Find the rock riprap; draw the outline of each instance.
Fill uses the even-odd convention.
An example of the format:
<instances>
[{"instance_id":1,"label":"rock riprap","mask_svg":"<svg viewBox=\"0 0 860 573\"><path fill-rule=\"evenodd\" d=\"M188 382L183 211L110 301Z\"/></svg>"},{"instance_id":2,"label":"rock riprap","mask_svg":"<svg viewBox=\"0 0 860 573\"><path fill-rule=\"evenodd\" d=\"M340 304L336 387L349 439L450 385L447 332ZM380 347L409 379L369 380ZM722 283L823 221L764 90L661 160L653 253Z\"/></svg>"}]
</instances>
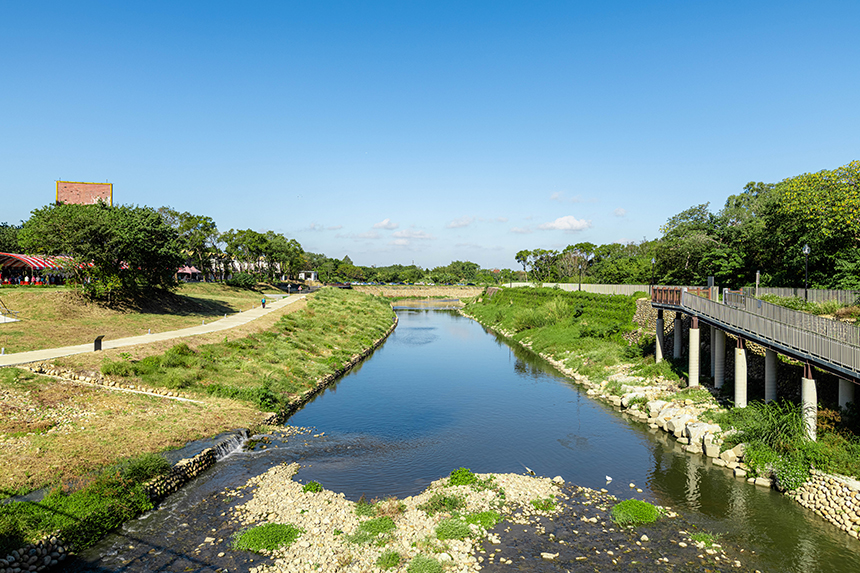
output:
<instances>
[{"instance_id":1,"label":"rock riprap","mask_svg":"<svg viewBox=\"0 0 860 573\"><path fill-rule=\"evenodd\" d=\"M272 551L273 564L256 567L256 573L291 571L328 571L355 572L375 570L377 561L383 553L396 551L405 564L420 554L446 563L446 571L476 571L482 568L475 554L477 543L484 539L491 544L498 539L478 524L469 524L470 535L462 539L439 539L436 528L445 520L462 515L494 511L514 522L526 523L536 516L549 516L558 510L555 500L564 496L560 489L561 478L552 479L510 474L477 474L479 485L449 485L449 477L435 481L421 494L400 500L384 500L376 505L376 516L389 515L393 520L395 528L369 542L356 542L360 524L376 517L362 517L357 514L358 503L345 499L343 494L330 491L306 492L301 484L292 479L300 467L294 464L277 466L250 480L246 487L255 487L253 499L234 508L234 518L249 527L269 523L291 524L305 532L288 547ZM434 497L460 498L463 504L455 512L429 509ZM551 500L540 510L530 503Z\"/></svg>"}]
</instances>

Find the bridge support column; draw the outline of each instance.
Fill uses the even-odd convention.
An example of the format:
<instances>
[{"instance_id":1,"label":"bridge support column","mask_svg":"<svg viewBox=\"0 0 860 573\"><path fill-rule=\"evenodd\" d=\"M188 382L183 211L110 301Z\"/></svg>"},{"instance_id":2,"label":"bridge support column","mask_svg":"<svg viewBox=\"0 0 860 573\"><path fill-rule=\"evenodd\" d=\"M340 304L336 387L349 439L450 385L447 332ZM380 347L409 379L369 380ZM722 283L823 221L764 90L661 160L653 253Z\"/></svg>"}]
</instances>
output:
<instances>
[{"instance_id":1,"label":"bridge support column","mask_svg":"<svg viewBox=\"0 0 860 573\"><path fill-rule=\"evenodd\" d=\"M777 395L777 353L770 349L766 349L765 358L765 403L770 402L776 399Z\"/></svg>"},{"instance_id":2,"label":"bridge support column","mask_svg":"<svg viewBox=\"0 0 860 573\"><path fill-rule=\"evenodd\" d=\"M715 368L716 348L714 343L716 335L717 328L711 325L710 330L710 375L713 380L715 377Z\"/></svg>"},{"instance_id":3,"label":"bridge support column","mask_svg":"<svg viewBox=\"0 0 860 573\"><path fill-rule=\"evenodd\" d=\"M714 382L715 388L722 388L725 377L725 349L726 339L725 332L717 328L713 341L714 355Z\"/></svg>"},{"instance_id":4,"label":"bridge support column","mask_svg":"<svg viewBox=\"0 0 860 573\"><path fill-rule=\"evenodd\" d=\"M816 441L817 419L817 393L816 382L812 377L812 367L807 363L804 368L804 375L801 381L802 386L801 391L801 398L802 414L807 435L810 440Z\"/></svg>"},{"instance_id":5,"label":"bridge support column","mask_svg":"<svg viewBox=\"0 0 860 573\"><path fill-rule=\"evenodd\" d=\"M658 309L658 313L656 323L655 359L655 362L659 363L663 361L664 328L663 309Z\"/></svg>"},{"instance_id":6,"label":"bridge support column","mask_svg":"<svg viewBox=\"0 0 860 573\"><path fill-rule=\"evenodd\" d=\"M680 359L682 350L682 326L681 313L676 312L674 322L673 359Z\"/></svg>"},{"instance_id":7,"label":"bridge support column","mask_svg":"<svg viewBox=\"0 0 860 573\"><path fill-rule=\"evenodd\" d=\"M747 406L747 365L746 354L742 338L738 337L737 342L737 346L735 350L735 374L734 403L735 407L743 408Z\"/></svg>"},{"instance_id":8,"label":"bridge support column","mask_svg":"<svg viewBox=\"0 0 860 573\"><path fill-rule=\"evenodd\" d=\"M840 408L844 409L849 403L854 402L854 395L855 389L852 381L839 378L838 399Z\"/></svg>"},{"instance_id":9,"label":"bridge support column","mask_svg":"<svg viewBox=\"0 0 860 573\"><path fill-rule=\"evenodd\" d=\"M691 320L691 326L689 332L689 357L688 370L689 378L688 387L694 387L699 386L700 362L700 334L698 322L698 318L694 316Z\"/></svg>"}]
</instances>

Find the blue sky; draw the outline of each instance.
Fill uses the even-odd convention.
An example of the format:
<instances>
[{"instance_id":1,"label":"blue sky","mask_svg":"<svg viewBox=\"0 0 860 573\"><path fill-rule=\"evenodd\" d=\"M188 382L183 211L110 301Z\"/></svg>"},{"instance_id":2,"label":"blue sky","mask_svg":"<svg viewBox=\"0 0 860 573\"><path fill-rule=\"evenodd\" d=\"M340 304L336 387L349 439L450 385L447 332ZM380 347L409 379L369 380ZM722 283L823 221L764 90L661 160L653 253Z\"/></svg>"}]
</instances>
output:
<instances>
[{"instance_id":1,"label":"blue sky","mask_svg":"<svg viewBox=\"0 0 860 573\"><path fill-rule=\"evenodd\" d=\"M286 2L28 2L0 0L0 221L17 223L53 200L56 180L113 182L115 202L172 208L213 217L220 229L275 230L299 241L305 249L365 265L412 264L430 267L467 259L486 267L518 268L513 256L520 249L561 248L580 241L603 243L657 238L665 220L691 205L708 202L717 210L749 181L775 182L800 173L838 167L860 157L860 39L860 2L567 1L563 2Z\"/></svg>"}]
</instances>

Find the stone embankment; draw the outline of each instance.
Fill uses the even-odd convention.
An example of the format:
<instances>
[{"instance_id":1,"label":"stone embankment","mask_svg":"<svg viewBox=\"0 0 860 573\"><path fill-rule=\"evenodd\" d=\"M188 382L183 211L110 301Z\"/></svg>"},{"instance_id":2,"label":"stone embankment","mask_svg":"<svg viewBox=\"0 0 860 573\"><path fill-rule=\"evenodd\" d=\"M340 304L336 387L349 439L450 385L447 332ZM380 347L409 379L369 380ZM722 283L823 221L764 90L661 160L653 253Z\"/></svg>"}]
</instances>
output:
<instances>
[{"instance_id":1,"label":"stone embankment","mask_svg":"<svg viewBox=\"0 0 860 573\"><path fill-rule=\"evenodd\" d=\"M54 536L38 541L38 542L13 551L4 558L0 558L0 573L40 572L52 569L65 560L68 554L68 549L63 542Z\"/></svg>"},{"instance_id":2,"label":"stone embankment","mask_svg":"<svg viewBox=\"0 0 860 573\"><path fill-rule=\"evenodd\" d=\"M629 374L629 366L620 366L602 382L594 382L549 355L539 354L562 373L586 388L588 396L611 404L623 410L634 419L671 434L692 455L704 455L712 460L712 464L730 469L735 476L757 486L770 488L776 485L771 477L747 477L751 470L743 461L744 443L722 452L726 432L718 425L702 420L704 412L720 407L708 397L674 397L681 389L677 384L660 377L649 379ZM860 537L860 482L846 477L826 474L813 470L812 478L797 491L785 492L792 498L855 538ZM513 333L487 325L483 326L513 340ZM477 318L460 311L463 315L479 322ZM528 342L519 342L523 347L530 348Z\"/></svg>"}]
</instances>

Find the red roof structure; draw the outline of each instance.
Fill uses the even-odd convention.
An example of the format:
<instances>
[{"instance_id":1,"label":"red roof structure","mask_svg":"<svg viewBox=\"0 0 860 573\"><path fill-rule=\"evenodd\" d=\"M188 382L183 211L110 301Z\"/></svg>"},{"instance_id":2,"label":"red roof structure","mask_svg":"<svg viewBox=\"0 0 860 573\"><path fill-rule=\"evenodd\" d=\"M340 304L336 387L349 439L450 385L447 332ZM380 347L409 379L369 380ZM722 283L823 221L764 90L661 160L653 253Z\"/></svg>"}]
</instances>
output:
<instances>
[{"instance_id":1,"label":"red roof structure","mask_svg":"<svg viewBox=\"0 0 860 573\"><path fill-rule=\"evenodd\" d=\"M63 265L71 259L66 256L33 256L20 254L4 253L0 253L0 264L3 268L41 270L63 270Z\"/></svg>"}]
</instances>

